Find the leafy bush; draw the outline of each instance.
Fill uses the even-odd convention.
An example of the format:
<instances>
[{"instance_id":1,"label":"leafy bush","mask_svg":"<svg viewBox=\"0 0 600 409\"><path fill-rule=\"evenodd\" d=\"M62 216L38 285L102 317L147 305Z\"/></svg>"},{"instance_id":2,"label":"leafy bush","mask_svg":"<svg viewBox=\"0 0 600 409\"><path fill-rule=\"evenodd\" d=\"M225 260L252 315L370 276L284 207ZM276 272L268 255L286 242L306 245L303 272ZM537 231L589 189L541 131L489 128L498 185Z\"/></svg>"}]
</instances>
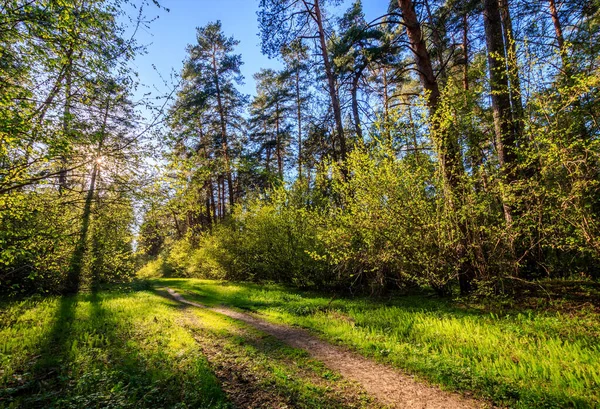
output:
<instances>
[{"instance_id":1,"label":"leafy bush","mask_svg":"<svg viewBox=\"0 0 600 409\"><path fill-rule=\"evenodd\" d=\"M310 186L300 183L287 187L275 187L256 197L240 202L228 219L198 234L190 230L187 237L170 245L165 261L178 276L290 283L299 286L316 286L359 287L376 293L388 288L415 285L432 288L442 294L452 293L452 286L466 273L471 284L482 296L512 291L515 282L539 277L539 260L544 260L543 270L554 276L569 276L579 272L585 276L598 270L597 183L597 168L591 169L579 156L597 151L597 142L577 142L575 152L560 151L558 137L551 140L540 136L536 140L551 147L544 155L528 152L541 167L533 179L508 185L499 178L488 177L484 187L478 174L466 174L460 182L460 192L448 193L435 160L428 155L411 153L399 155L393 150L381 145L354 148L343 165L335 162L323 166ZM502 209L503 200L508 203L516 216L513 223L506 223ZM555 185L559 180L572 180L571 186ZM579 267L572 261L565 262L565 256L580 260ZM574 166L575 171L563 175L568 166Z\"/></svg>"},{"instance_id":2,"label":"leafy bush","mask_svg":"<svg viewBox=\"0 0 600 409\"><path fill-rule=\"evenodd\" d=\"M89 285L115 281L120 282L130 280L135 268L132 247L133 235L130 228L133 217L132 205L124 200L118 203L96 201L85 237L82 237L82 212L80 208L71 204L65 205L62 200L80 204L81 198L80 193L65 193L59 198L59 193L49 190L38 192L14 192L0 197L0 293L7 293L12 295L45 292L62 292L76 253L76 246L82 243L82 281Z\"/></svg>"}]
</instances>

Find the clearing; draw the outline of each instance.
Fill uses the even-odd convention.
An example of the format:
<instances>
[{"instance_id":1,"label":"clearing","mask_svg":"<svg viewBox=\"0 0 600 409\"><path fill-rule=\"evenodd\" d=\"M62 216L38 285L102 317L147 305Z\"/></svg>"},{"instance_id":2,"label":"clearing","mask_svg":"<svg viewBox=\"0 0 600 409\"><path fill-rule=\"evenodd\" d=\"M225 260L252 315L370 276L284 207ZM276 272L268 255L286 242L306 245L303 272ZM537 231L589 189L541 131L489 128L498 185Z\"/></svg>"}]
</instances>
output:
<instances>
[{"instance_id":1,"label":"clearing","mask_svg":"<svg viewBox=\"0 0 600 409\"><path fill-rule=\"evenodd\" d=\"M377 301L359 298L330 298L269 285L233 284L215 281L187 279L163 279L69 297L35 297L20 301L3 302L0 311L0 408L27 407L93 407L306 408L436 408L501 406L516 407L598 407L600 379L598 337L600 333L599 314L594 308L581 308L570 313L531 310L501 313L422 296L399 297Z\"/></svg>"}]
</instances>

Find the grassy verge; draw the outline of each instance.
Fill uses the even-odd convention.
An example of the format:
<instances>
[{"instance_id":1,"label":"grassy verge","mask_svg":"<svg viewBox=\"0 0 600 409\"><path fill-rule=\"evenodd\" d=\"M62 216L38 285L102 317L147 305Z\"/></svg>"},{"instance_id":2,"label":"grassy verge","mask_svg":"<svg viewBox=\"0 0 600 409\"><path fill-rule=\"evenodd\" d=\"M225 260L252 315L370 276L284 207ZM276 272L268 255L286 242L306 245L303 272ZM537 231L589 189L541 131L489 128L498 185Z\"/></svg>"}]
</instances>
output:
<instances>
[{"instance_id":1,"label":"grassy verge","mask_svg":"<svg viewBox=\"0 0 600 409\"><path fill-rule=\"evenodd\" d=\"M391 364L447 388L473 392L498 404L519 408L587 408L600 406L600 315L590 307L568 313L543 309L512 310L498 313L485 308L469 307L448 301L418 296L397 297L384 302L358 298L348 299L332 299L314 294L291 291L279 286L236 284L202 280L162 279L154 283L172 287L191 299L210 305L222 303L265 314L266 318L309 328L327 340L348 346L363 354Z\"/></svg>"},{"instance_id":2,"label":"grassy verge","mask_svg":"<svg viewBox=\"0 0 600 409\"><path fill-rule=\"evenodd\" d=\"M164 407L226 408L230 406L197 343L189 332L176 323L181 313L178 304L148 291L134 291L129 289L59 298L41 298L3 304L0 310L0 408L41 407L65 408L112 407L116 408L139 407L157 408Z\"/></svg>"}]
</instances>

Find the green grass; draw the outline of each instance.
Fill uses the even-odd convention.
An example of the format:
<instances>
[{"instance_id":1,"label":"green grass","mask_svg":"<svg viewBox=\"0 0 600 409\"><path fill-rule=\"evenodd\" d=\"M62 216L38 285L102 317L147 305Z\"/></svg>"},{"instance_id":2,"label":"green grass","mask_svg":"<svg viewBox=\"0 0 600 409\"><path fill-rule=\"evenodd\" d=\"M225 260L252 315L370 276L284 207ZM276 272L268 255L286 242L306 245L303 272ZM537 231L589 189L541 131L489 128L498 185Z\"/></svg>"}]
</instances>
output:
<instances>
[{"instance_id":1,"label":"green grass","mask_svg":"<svg viewBox=\"0 0 600 409\"><path fill-rule=\"evenodd\" d=\"M63 408L125 408L130 407L167 408L225 408L230 406L198 345L189 332L176 323L180 313L180 305L148 291L135 291L124 289L69 297L33 298L18 302L3 302L0 315L0 408L42 407Z\"/></svg>"},{"instance_id":2,"label":"green grass","mask_svg":"<svg viewBox=\"0 0 600 409\"><path fill-rule=\"evenodd\" d=\"M262 313L268 319L309 328L327 340L348 346L362 354L396 366L449 389L469 391L500 404L518 408L581 408L600 407L600 316L590 308L567 313L545 309L514 310L501 313L490 312L487 308L468 307L446 300L417 296L396 297L385 302L359 298L334 300L315 294L298 292L278 286L238 284L201 280L161 279L153 283L174 288L189 298L209 305L224 304Z\"/></svg>"}]
</instances>

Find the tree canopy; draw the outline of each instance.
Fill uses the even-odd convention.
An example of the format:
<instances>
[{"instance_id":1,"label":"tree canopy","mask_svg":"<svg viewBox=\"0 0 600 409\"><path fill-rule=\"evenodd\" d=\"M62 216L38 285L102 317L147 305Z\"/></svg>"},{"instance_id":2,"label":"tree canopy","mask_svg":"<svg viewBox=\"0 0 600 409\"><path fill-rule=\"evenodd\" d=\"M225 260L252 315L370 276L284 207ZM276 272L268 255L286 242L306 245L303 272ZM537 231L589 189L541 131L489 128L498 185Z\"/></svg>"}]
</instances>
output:
<instances>
[{"instance_id":1,"label":"tree canopy","mask_svg":"<svg viewBox=\"0 0 600 409\"><path fill-rule=\"evenodd\" d=\"M256 94L243 95L239 41L227 34L219 20L198 28L180 73L180 83L156 132L149 134L131 97L137 83L130 62L143 48L124 34L125 1L12 0L3 2L0 20L0 280L2 292L14 294L41 291L64 292L107 281L130 279L140 265L154 259L168 274L288 283L304 286L382 291L410 286L430 287L440 294L499 294L536 280L562 278L596 280L600 277L599 68L600 5L599 1L395 0L372 21L366 20L361 1L260 0L257 23L263 54L281 61L280 69L262 69L254 74ZM134 26L147 25L144 10L156 4L141 2ZM152 165L161 169L155 175L144 170Z\"/></svg>"}]
</instances>

